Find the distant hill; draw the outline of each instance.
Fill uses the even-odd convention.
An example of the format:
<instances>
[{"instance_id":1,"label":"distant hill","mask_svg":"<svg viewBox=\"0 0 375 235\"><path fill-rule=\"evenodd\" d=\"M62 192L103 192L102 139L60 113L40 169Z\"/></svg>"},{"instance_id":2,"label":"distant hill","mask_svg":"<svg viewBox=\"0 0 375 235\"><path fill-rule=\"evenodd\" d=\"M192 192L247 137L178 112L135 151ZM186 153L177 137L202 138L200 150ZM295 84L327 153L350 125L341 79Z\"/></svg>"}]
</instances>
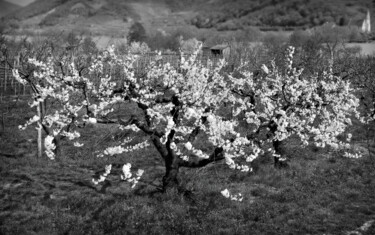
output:
<instances>
[{"instance_id":1,"label":"distant hill","mask_svg":"<svg viewBox=\"0 0 375 235\"><path fill-rule=\"evenodd\" d=\"M0 0L0 18L6 16L11 13L15 11L16 10L21 8L20 6L3 0Z\"/></svg>"},{"instance_id":2,"label":"distant hill","mask_svg":"<svg viewBox=\"0 0 375 235\"><path fill-rule=\"evenodd\" d=\"M250 26L256 26L263 30L271 30L301 28L307 28L323 24L327 22L334 22L339 25L346 25L360 20L365 17L368 8L374 17L374 0L231 0L106 0L36 0L36 1L6 16L6 20L10 20L18 31L27 30L34 32L42 32L48 30L72 30L95 35L126 35L130 26L136 21L141 22L148 32L153 31L167 31L174 28L193 26L200 29L205 29L223 31L240 30ZM2 11L6 8L1 7Z\"/></svg>"},{"instance_id":3,"label":"distant hill","mask_svg":"<svg viewBox=\"0 0 375 235\"><path fill-rule=\"evenodd\" d=\"M35 32L52 29L57 30L75 30L94 34L119 35L127 33L128 28L136 21L140 21L147 29L164 28L167 20L177 19L176 14L172 13L168 5L162 0L36 0L36 1L14 13L7 16L7 20L18 21L18 30L26 29ZM183 24L184 20L177 23L172 23L172 27Z\"/></svg>"},{"instance_id":4,"label":"distant hill","mask_svg":"<svg viewBox=\"0 0 375 235\"><path fill-rule=\"evenodd\" d=\"M221 0L182 0L178 1L174 0L167 0L173 5L175 10L186 10L186 6L191 6L190 9L196 12L196 16L192 19L191 23L200 28L215 28L219 30L232 30L241 29L248 26L257 26L265 29L274 27L287 28L307 28L323 24L327 22L334 22L338 25L345 25L357 20L363 19L368 9L374 14L375 1L371 0L237 0L233 1Z\"/></svg>"}]
</instances>

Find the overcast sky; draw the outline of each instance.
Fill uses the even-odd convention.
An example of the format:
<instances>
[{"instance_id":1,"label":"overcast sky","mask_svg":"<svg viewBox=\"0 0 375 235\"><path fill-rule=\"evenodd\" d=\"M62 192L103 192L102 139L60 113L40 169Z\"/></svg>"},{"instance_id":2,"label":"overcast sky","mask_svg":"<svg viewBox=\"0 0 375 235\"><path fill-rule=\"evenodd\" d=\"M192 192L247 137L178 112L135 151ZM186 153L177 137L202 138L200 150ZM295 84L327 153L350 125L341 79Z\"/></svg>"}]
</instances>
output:
<instances>
[{"instance_id":1,"label":"overcast sky","mask_svg":"<svg viewBox=\"0 0 375 235\"><path fill-rule=\"evenodd\" d=\"M32 2L36 0L6 0L6 1L19 5L23 6L27 5Z\"/></svg>"}]
</instances>

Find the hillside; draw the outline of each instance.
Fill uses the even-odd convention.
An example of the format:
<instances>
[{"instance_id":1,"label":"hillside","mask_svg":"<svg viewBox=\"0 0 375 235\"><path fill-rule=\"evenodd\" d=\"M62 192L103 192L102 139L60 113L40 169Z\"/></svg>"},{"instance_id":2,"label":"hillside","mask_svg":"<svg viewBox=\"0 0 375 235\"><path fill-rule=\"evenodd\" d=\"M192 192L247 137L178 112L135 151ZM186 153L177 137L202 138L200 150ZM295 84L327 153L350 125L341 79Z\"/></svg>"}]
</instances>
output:
<instances>
[{"instance_id":1,"label":"hillside","mask_svg":"<svg viewBox=\"0 0 375 235\"><path fill-rule=\"evenodd\" d=\"M130 26L136 21L141 22L147 30L170 27L174 27L186 24L184 18L182 21L178 13L172 13L169 6L161 0L152 1L150 0L142 0L138 1L132 0L127 1L111 0L37 0L19 11L6 17L8 21L16 21L18 24L18 31L25 29L35 32L40 32L51 29L56 30L72 30L95 35L103 35L122 36L126 34ZM168 21L172 22L167 25Z\"/></svg>"},{"instance_id":2,"label":"hillside","mask_svg":"<svg viewBox=\"0 0 375 235\"><path fill-rule=\"evenodd\" d=\"M179 3L174 5L175 9L183 9L183 2L191 6L197 14L190 22L199 28L215 28L219 30L232 30L241 29L248 26L255 26L263 28L272 27L307 28L323 24L327 22L334 22L338 25L346 25L352 22L363 19L368 9L374 12L373 4L371 0L254 0L250 1L244 0L227 1L223 0L213 0L209 1L197 0L186 0Z\"/></svg>"},{"instance_id":3,"label":"hillside","mask_svg":"<svg viewBox=\"0 0 375 235\"><path fill-rule=\"evenodd\" d=\"M20 8L21 7L17 5L3 0L0 0L0 18L5 16Z\"/></svg>"},{"instance_id":4,"label":"hillside","mask_svg":"<svg viewBox=\"0 0 375 235\"><path fill-rule=\"evenodd\" d=\"M221 0L127 0L38 0L6 17L6 21L12 21L12 27L19 31L26 30L33 32L42 32L50 30L72 30L87 34L100 35L122 36L126 35L130 26L136 21L142 22L147 32L168 31L183 27L190 27L222 31L240 30L254 25L264 30L272 30L302 28L307 28L323 24L327 22L334 22L339 25L348 25L363 19L368 9L372 12L372 18L374 14L373 0L265 0L235 0L231 1Z\"/></svg>"}]
</instances>

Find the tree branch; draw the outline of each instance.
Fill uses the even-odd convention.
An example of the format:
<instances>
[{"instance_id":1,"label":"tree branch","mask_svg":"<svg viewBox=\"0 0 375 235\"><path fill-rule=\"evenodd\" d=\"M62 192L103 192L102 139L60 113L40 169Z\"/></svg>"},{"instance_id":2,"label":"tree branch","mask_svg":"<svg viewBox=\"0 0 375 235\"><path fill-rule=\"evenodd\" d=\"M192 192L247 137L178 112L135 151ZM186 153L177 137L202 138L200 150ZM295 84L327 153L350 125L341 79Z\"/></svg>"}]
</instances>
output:
<instances>
[{"instance_id":1,"label":"tree branch","mask_svg":"<svg viewBox=\"0 0 375 235\"><path fill-rule=\"evenodd\" d=\"M222 160L225 158L223 148L219 147L217 147L214 151L209 157L208 159L201 159L201 160L197 162L193 162L185 161L180 158L179 166L182 167L193 168L197 168L205 166L209 164L210 163Z\"/></svg>"},{"instance_id":2,"label":"tree branch","mask_svg":"<svg viewBox=\"0 0 375 235\"><path fill-rule=\"evenodd\" d=\"M152 136L151 138L155 147L165 161L166 157L167 159L168 153L168 152L164 145L161 143L160 138L156 136Z\"/></svg>"},{"instance_id":3,"label":"tree branch","mask_svg":"<svg viewBox=\"0 0 375 235\"><path fill-rule=\"evenodd\" d=\"M117 122L111 122L114 123L118 123L123 126L126 126L134 124L135 125L145 133L145 134L152 135L156 136L160 138L163 136L164 136L164 132L160 131L157 131L157 130L146 125L137 119L135 115L132 115L130 119L128 121L124 121L121 119L119 117ZM112 121L114 120L110 120L108 121Z\"/></svg>"}]
</instances>

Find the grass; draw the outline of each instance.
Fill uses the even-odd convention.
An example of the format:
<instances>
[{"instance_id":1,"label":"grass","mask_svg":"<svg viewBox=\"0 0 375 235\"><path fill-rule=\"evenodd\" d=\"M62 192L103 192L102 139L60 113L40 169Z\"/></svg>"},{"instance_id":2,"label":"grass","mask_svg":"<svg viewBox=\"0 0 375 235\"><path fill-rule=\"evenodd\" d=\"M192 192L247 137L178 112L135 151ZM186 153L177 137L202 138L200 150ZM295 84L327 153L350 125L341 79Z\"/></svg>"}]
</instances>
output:
<instances>
[{"instance_id":1,"label":"grass","mask_svg":"<svg viewBox=\"0 0 375 235\"><path fill-rule=\"evenodd\" d=\"M329 149L319 149L312 147L301 149L293 139L288 146L291 161L288 168L275 169L270 158L266 156L256 162L252 173L233 172L223 163L216 163L200 169L182 169L181 178L186 188L192 192L184 196L172 191L163 194L156 191L155 184L159 184L164 173L163 164L155 150L151 147L126 155L109 158L97 158L95 151L112 144L125 133L118 132L115 127L101 126L90 126L83 130L81 141L86 145L81 148L73 148L68 142L63 143L62 156L55 161L36 158L35 130L31 128L21 132L16 127L24 122L26 117L31 117L34 112L18 112L26 109L26 104L20 103L16 116L7 119L5 131L0 134L0 234L346 234L350 231L359 231L363 234L375 234L375 222L365 231L360 231L360 227L366 223L375 219L375 159L367 155L360 159L351 159L343 158ZM110 185L93 185L90 180L95 172L103 169L104 165L112 162L119 163L131 162L134 167L146 170L144 180L150 184L141 183L133 189L126 183L120 181L118 175L110 175ZM226 188L234 193L241 192L244 196L244 202L231 201L221 196L220 191ZM360 130L355 139L360 142Z\"/></svg>"}]
</instances>

